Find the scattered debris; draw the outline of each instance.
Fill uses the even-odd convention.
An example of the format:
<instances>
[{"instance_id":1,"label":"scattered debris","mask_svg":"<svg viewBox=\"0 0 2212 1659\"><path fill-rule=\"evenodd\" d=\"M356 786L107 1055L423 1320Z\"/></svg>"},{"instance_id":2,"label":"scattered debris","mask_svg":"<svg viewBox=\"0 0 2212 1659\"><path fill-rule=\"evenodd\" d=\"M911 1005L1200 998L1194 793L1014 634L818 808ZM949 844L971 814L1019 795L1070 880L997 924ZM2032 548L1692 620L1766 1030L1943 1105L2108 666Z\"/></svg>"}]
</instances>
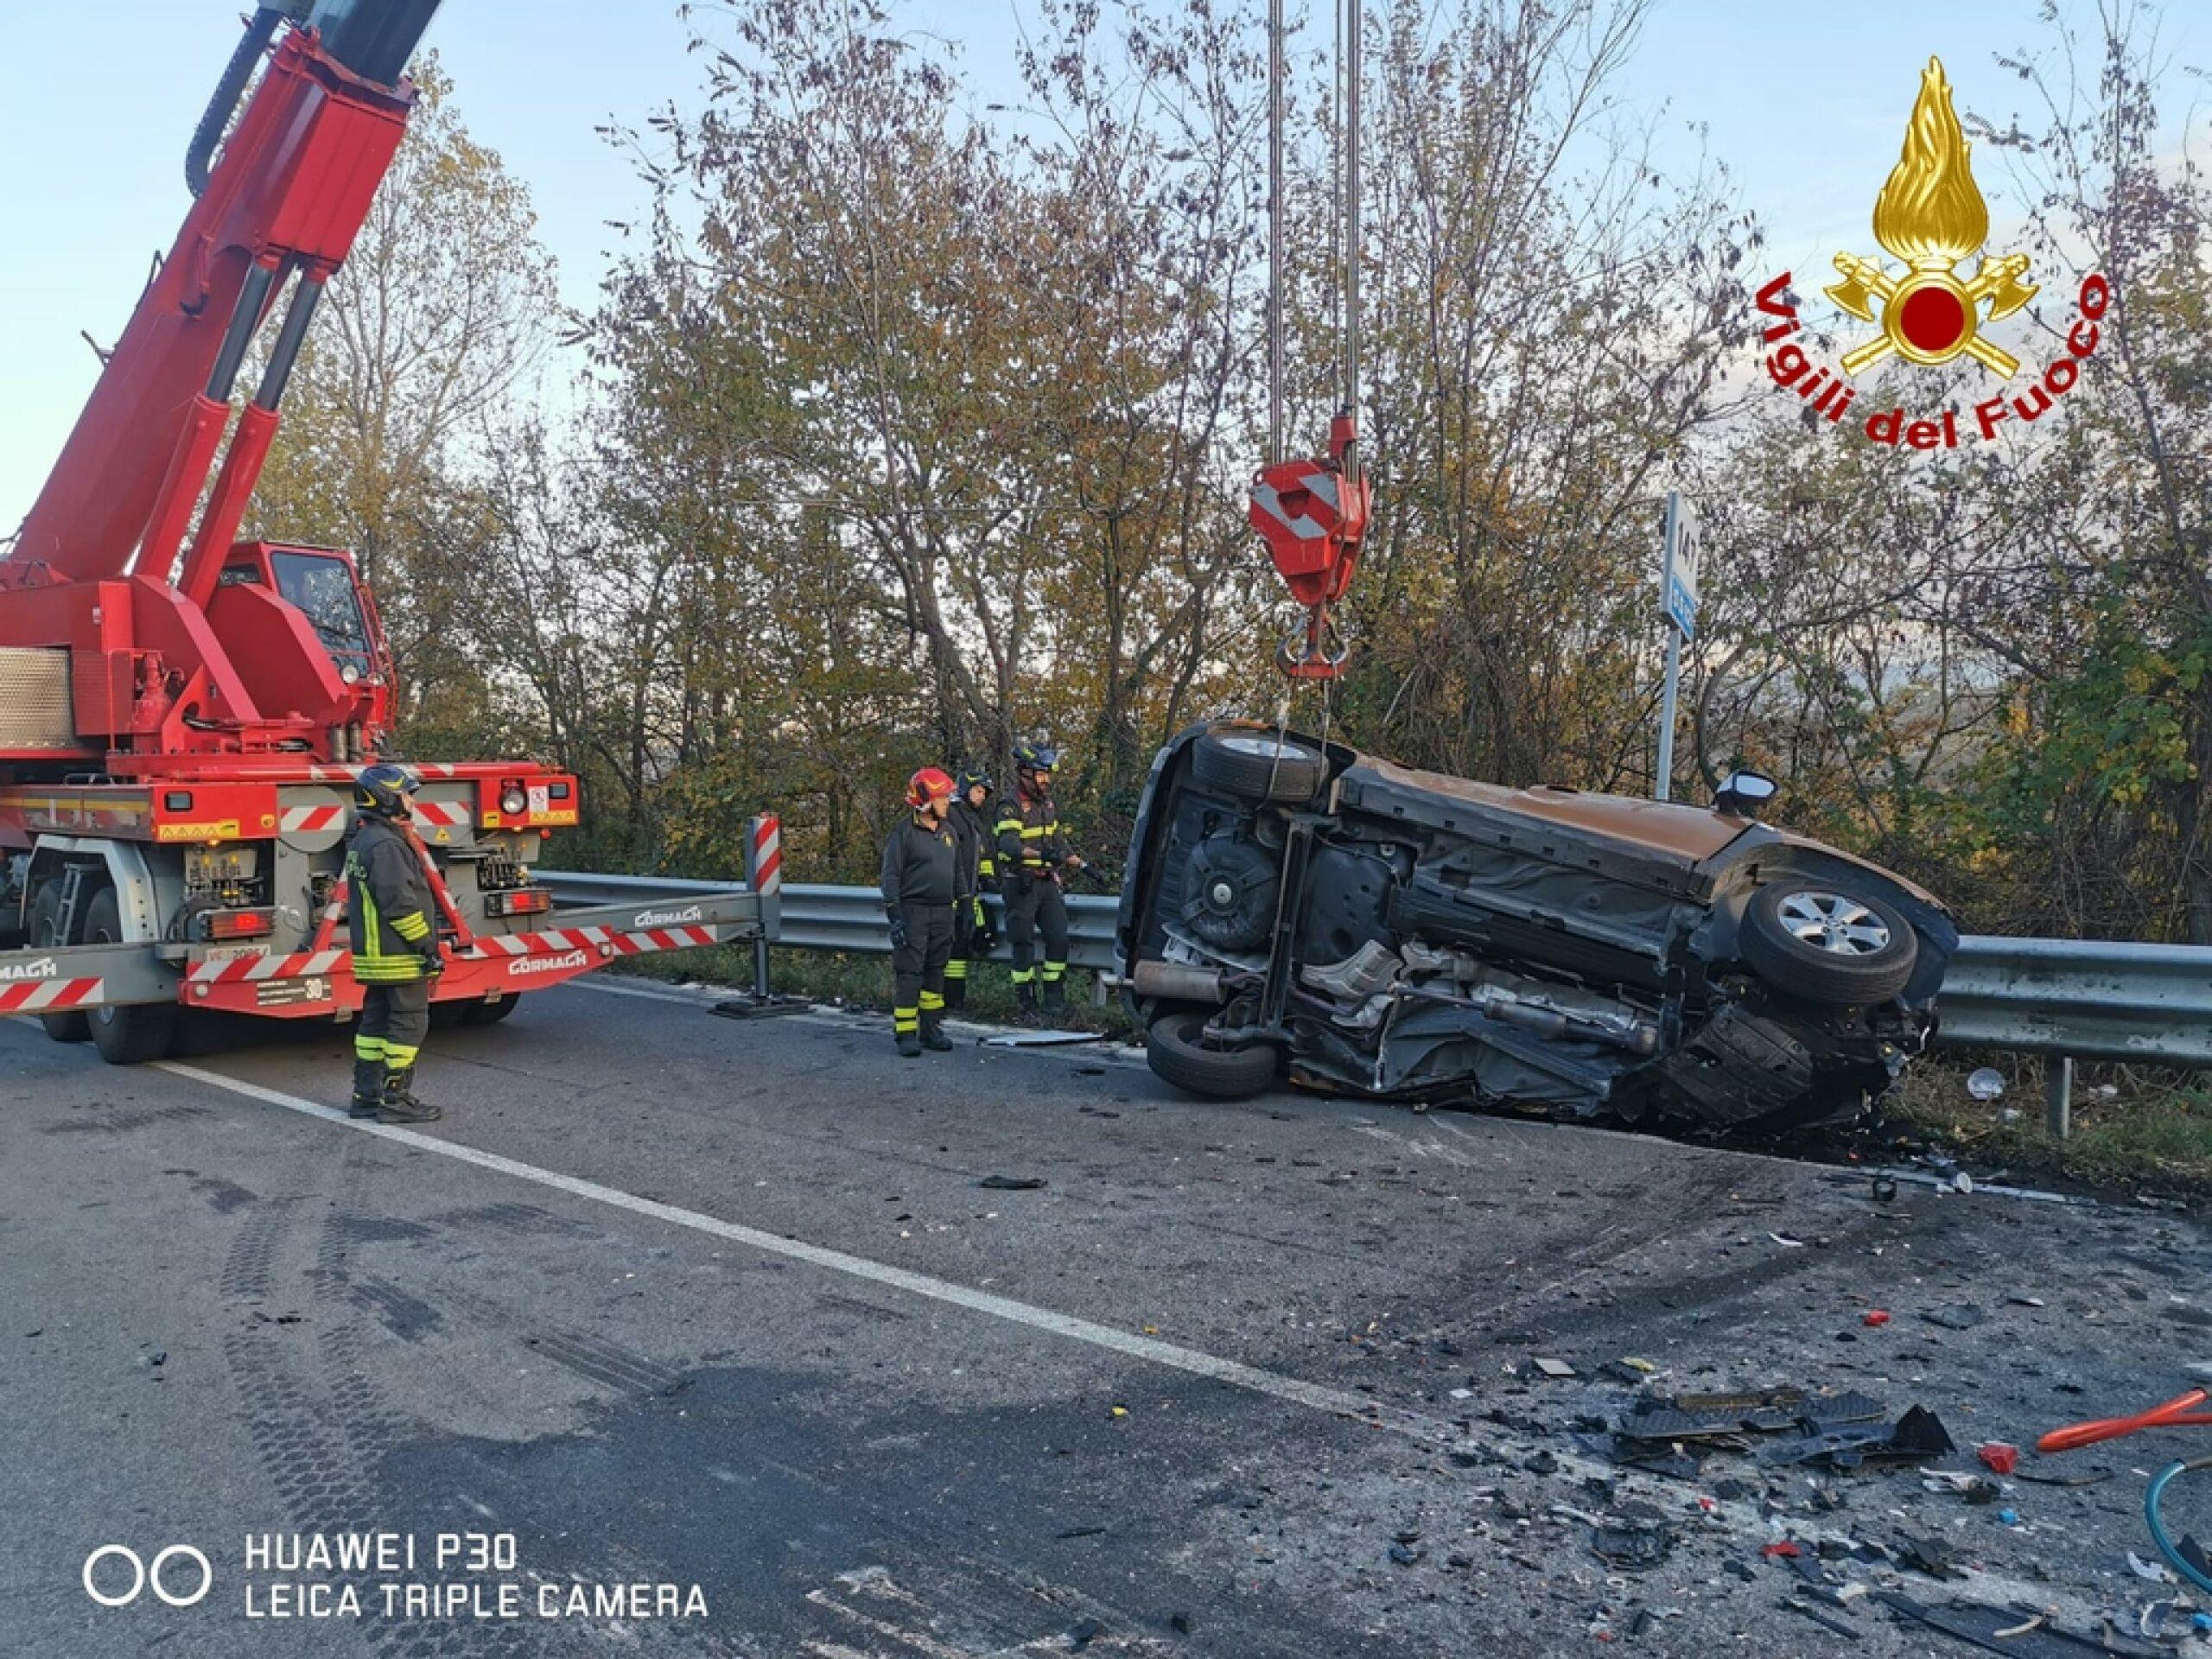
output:
<instances>
[{"instance_id":1,"label":"scattered debris","mask_svg":"<svg viewBox=\"0 0 2212 1659\"><path fill-rule=\"evenodd\" d=\"M1868 1461L1913 1461L1949 1455L1956 1447L1938 1416L1923 1407L1913 1406L1894 1424L1832 1426L1813 1422L1801 1440L1783 1441L1768 1448L1762 1456L1770 1464L1817 1464L1837 1469L1853 1469Z\"/></svg>"},{"instance_id":2,"label":"scattered debris","mask_svg":"<svg viewBox=\"0 0 2212 1659\"><path fill-rule=\"evenodd\" d=\"M1001 1175L993 1175L985 1178L978 1184L981 1188L996 1191L1027 1191L1041 1189L1048 1185L1045 1178L1018 1178Z\"/></svg>"},{"instance_id":3,"label":"scattered debris","mask_svg":"<svg viewBox=\"0 0 2212 1659\"><path fill-rule=\"evenodd\" d=\"M1671 1529L1662 1522L1600 1524L1592 1529L1589 1547L1599 1558L1624 1569L1640 1570L1658 1565L1669 1555L1675 1541Z\"/></svg>"},{"instance_id":4,"label":"scattered debris","mask_svg":"<svg viewBox=\"0 0 2212 1659\"><path fill-rule=\"evenodd\" d=\"M2018 1446L2008 1443L1993 1441L1983 1443L1977 1450L1977 1455L1983 1465L1999 1476L2010 1476L2015 1471L2019 1458Z\"/></svg>"},{"instance_id":5,"label":"scattered debris","mask_svg":"<svg viewBox=\"0 0 2212 1659\"><path fill-rule=\"evenodd\" d=\"M1988 1317L1986 1310L1974 1305L1961 1305L1953 1307L1922 1311L1918 1317L1923 1321L1948 1330L1964 1331L1972 1329L1984 1323Z\"/></svg>"},{"instance_id":6,"label":"scattered debris","mask_svg":"<svg viewBox=\"0 0 2212 1659\"><path fill-rule=\"evenodd\" d=\"M1901 1618L1917 1622L1983 1649L2026 1659L2071 1659L2082 1653L2129 1656L2131 1659L2165 1659L2168 1649L2106 1631L2095 1636L2077 1633L2056 1624L2035 1609L1998 1607L1975 1602L1955 1602L1941 1608L1930 1605L1896 1592L1881 1592L1875 1598Z\"/></svg>"},{"instance_id":7,"label":"scattered debris","mask_svg":"<svg viewBox=\"0 0 2212 1659\"><path fill-rule=\"evenodd\" d=\"M1532 1362L1545 1376L1560 1379L1571 1378L1577 1376L1573 1367L1566 1362L1554 1358L1538 1357Z\"/></svg>"},{"instance_id":8,"label":"scattered debris","mask_svg":"<svg viewBox=\"0 0 2212 1659\"><path fill-rule=\"evenodd\" d=\"M1878 1327L1890 1324L1891 1314L1885 1309L1875 1308L1867 1310L1862 1316L1862 1325L1870 1327Z\"/></svg>"},{"instance_id":9,"label":"scattered debris","mask_svg":"<svg viewBox=\"0 0 2212 1659\"><path fill-rule=\"evenodd\" d=\"M1959 1579L1965 1577L1964 1571L1955 1564L1942 1542L1937 1539L1899 1533L1888 1552L1898 1565L1939 1580Z\"/></svg>"},{"instance_id":10,"label":"scattered debris","mask_svg":"<svg viewBox=\"0 0 2212 1659\"><path fill-rule=\"evenodd\" d=\"M1424 1552L1417 1547L1407 1544L1393 1542L1389 1550L1389 1557L1394 1562L1402 1566L1412 1566L1423 1559Z\"/></svg>"},{"instance_id":11,"label":"scattered debris","mask_svg":"<svg viewBox=\"0 0 2212 1659\"><path fill-rule=\"evenodd\" d=\"M2114 1471L2110 1467L2101 1466L2091 1470L2069 1471L2065 1473L2042 1471L2034 1467L2022 1467L2014 1471L2014 1478L2023 1481L2059 1487L2075 1488L2095 1485L2111 1478Z\"/></svg>"},{"instance_id":12,"label":"scattered debris","mask_svg":"<svg viewBox=\"0 0 2212 1659\"><path fill-rule=\"evenodd\" d=\"M2130 1569L2137 1577L2149 1582L2163 1584L2175 1582L2175 1574L2162 1563L2147 1561L2131 1551L2127 1553L2126 1559Z\"/></svg>"},{"instance_id":13,"label":"scattered debris","mask_svg":"<svg viewBox=\"0 0 2212 1659\"><path fill-rule=\"evenodd\" d=\"M1830 1630L1853 1641L1861 1640L1861 1633L1843 1620L1829 1614L1800 1599L1794 1597L1781 1601L1778 1605L1808 1618Z\"/></svg>"},{"instance_id":14,"label":"scattered debris","mask_svg":"<svg viewBox=\"0 0 2212 1659\"><path fill-rule=\"evenodd\" d=\"M2021 1524L2021 1518L2018 1510L2011 1508L2005 1508L1999 1511L1999 1519L2000 1523L2009 1528L2018 1528Z\"/></svg>"},{"instance_id":15,"label":"scattered debris","mask_svg":"<svg viewBox=\"0 0 2212 1659\"><path fill-rule=\"evenodd\" d=\"M1777 1244L1790 1249L1804 1248L1805 1241L1785 1234L1770 1230L1767 1236Z\"/></svg>"}]
</instances>

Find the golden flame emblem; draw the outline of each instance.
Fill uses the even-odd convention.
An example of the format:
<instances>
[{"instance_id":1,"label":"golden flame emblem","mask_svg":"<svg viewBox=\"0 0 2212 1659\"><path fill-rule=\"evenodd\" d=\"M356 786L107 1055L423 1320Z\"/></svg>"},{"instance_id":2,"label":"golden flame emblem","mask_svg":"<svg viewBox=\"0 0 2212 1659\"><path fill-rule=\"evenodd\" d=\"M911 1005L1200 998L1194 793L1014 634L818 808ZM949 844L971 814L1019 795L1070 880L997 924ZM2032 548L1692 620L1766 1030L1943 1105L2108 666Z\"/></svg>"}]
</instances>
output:
<instances>
[{"instance_id":1,"label":"golden flame emblem","mask_svg":"<svg viewBox=\"0 0 2212 1659\"><path fill-rule=\"evenodd\" d=\"M1940 60L1931 57L1923 77L1900 156L1876 200L1872 229L1879 245L1909 267L1904 275L1894 277L1878 263L1844 251L1834 258L1845 280L1825 290L1840 307L1866 321L1879 321L1883 334L1847 353L1840 360L1846 372L1854 376L1892 353L1918 365L1938 365L1967 353L2000 376L2010 378L2019 367L2018 359L1980 336L1984 302L1989 321L2002 319L2025 306L2038 287L2023 283L2030 262L2019 253L1982 258L1972 280L1961 281L1955 267L1980 251L1988 236L1988 207L1971 173L1971 146L1964 136Z\"/></svg>"}]
</instances>

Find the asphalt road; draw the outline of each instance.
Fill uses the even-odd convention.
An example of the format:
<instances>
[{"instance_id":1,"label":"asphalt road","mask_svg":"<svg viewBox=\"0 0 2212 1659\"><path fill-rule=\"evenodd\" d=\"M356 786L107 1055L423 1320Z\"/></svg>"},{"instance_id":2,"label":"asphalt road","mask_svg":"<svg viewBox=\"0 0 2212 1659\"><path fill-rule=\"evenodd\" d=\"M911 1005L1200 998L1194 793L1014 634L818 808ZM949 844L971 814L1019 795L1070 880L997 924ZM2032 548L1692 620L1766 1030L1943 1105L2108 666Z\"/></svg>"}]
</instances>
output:
<instances>
[{"instance_id":1,"label":"asphalt road","mask_svg":"<svg viewBox=\"0 0 2212 1659\"><path fill-rule=\"evenodd\" d=\"M1667 1392L1804 1384L1936 1411L1974 1469L1974 1445L2170 1396L2212 1351L2212 1247L2196 1224L2165 1214L1905 1190L1885 1203L1854 1173L1595 1131L1288 1095L1228 1106L1174 1097L1127 1056L978 1050L902 1063L875 1025L828 1014L738 1024L683 993L585 985L537 995L505 1026L435 1036L421 1086L448 1115L421 1134L346 1124L341 1033L228 1027L181 1065L118 1071L16 1020L0 1035L0 1651L44 1656L645 1652L937 1659L988 1655L1439 1656L1446 1654L1970 1652L1860 1598L1815 1604L1848 1638L1794 1608L1801 1570L1761 1545L1940 1541L1967 1573L1946 1584L1882 1560L1831 1554L1831 1584L2048 1608L2080 1630L2176 1592L2139 1579L2140 1470L2202 1446L2177 1433L2022 1468L2112 1475L2082 1487L2014 1480L1982 1504L1902 1467L1832 1475L1724 1452L1688 1479L1618 1473L1575 1430L1623 1405L1637 1357ZM97 1604L81 1579L90 1552L200 1550L213 1586L195 1605ZM414 1567L295 1563L304 1538L377 1531L416 1546ZM1589 1518L1665 1519L1671 1551L1642 1569L1599 1559ZM92 1583L120 1599L134 1573L111 1552ZM2177 1517L2212 1535L2212 1503L2182 1491ZM183 1600L201 1574L180 1554L160 1581ZM439 1566L441 1535L512 1540L480 1547Z\"/></svg>"}]
</instances>

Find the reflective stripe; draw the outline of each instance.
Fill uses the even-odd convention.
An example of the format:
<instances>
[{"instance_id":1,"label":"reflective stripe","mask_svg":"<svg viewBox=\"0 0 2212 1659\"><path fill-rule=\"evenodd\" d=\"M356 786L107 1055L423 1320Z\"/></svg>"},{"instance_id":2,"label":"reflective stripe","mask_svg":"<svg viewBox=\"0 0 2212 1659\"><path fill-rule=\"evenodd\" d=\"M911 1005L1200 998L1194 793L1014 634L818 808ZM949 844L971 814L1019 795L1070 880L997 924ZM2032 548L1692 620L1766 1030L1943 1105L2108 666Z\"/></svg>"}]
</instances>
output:
<instances>
[{"instance_id":1,"label":"reflective stripe","mask_svg":"<svg viewBox=\"0 0 2212 1659\"><path fill-rule=\"evenodd\" d=\"M993 856L987 855L980 859L978 868L981 875L987 876L995 876L996 873L995 861Z\"/></svg>"},{"instance_id":2,"label":"reflective stripe","mask_svg":"<svg viewBox=\"0 0 2212 1659\"><path fill-rule=\"evenodd\" d=\"M1010 981L1017 985L1029 983L1035 977L1035 969L1028 968L1016 968L1010 971Z\"/></svg>"},{"instance_id":3,"label":"reflective stripe","mask_svg":"<svg viewBox=\"0 0 2212 1659\"><path fill-rule=\"evenodd\" d=\"M430 931L430 923L422 912L418 912L406 916L393 918L391 924L392 929L404 939L411 943L417 942L428 937Z\"/></svg>"},{"instance_id":4,"label":"reflective stripe","mask_svg":"<svg viewBox=\"0 0 2212 1659\"><path fill-rule=\"evenodd\" d=\"M965 957L956 957L948 960L944 971L948 980L957 979L964 980L969 974L969 963Z\"/></svg>"},{"instance_id":5,"label":"reflective stripe","mask_svg":"<svg viewBox=\"0 0 2212 1659\"><path fill-rule=\"evenodd\" d=\"M919 994L919 1006L923 1012L941 1011L944 1006L944 1000L942 995L925 989Z\"/></svg>"},{"instance_id":6,"label":"reflective stripe","mask_svg":"<svg viewBox=\"0 0 2212 1659\"><path fill-rule=\"evenodd\" d=\"M902 1033L917 1030L918 1027L918 1010L912 1007L894 1007L893 1014L894 1032Z\"/></svg>"},{"instance_id":7,"label":"reflective stripe","mask_svg":"<svg viewBox=\"0 0 2212 1659\"><path fill-rule=\"evenodd\" d=\"M1060 979L1065 972L1066 966L1065 963L1057 963L1046 962L1042 966L1042 976L1046 982L1055 982Z\"/></svg>"},{"instance_id":8,"label":"reflective stripe","mask_svg":"<svg viewBox=\"0 0 2212 1659\"><path fill-rule=\"evenodd\" d=\"M1010 830L1019 831L1023 830L1023 821L1018 817L1001 819L996 826L997 832L1002 834Z\"/></svg>"},{"instance_id":9,"label":"reflective stripe","mask_svg":"<svg viewBox=\"0 0 2212 1659\"><path fill-rule=\"evenodd\" d=\"M385 1062L388 1071L402 1071L412 1066L419 1055L419 1046L410 1046L392 1043L386 1043Z\"/></svg>"},{"instance_id":10,"label":"reflective stripe","mask_svg":"<svg viewBox=\"0 0 2212 1659\"><path fill-rule=\"evenodd\" d=\"M1055 823L1022 828L1021 834L1024 839L1039 839L1057 833L1058 826Z\"/></svg>"},{"instance_id":11,"label":"reflective stripe","mask_svg":"<svg viewBox=\"0 0 2212 1659\"><path fill-rule=\"evenodd\" d=\"M355 1055L358 1059L369 1063L381 1062L386 1056L388 1044L385 1039L357 1036L354 1040Z\"/></svg>"}]
</instances>

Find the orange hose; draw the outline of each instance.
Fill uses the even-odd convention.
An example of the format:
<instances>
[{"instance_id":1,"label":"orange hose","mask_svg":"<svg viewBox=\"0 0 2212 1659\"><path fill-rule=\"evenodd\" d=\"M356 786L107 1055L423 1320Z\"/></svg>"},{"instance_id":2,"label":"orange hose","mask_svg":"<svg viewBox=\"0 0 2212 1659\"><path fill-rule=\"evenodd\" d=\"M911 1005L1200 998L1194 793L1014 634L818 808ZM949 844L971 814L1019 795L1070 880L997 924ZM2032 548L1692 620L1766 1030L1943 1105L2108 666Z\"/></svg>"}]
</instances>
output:
<instances>
[{"instance_id":1,"label":"orange hose","mask_svg":"<svg viewBox=\"0 0 2212 1659\"><path fill-rule=\"evenodd\" d=\"M2089 1421L2066 1426L2044 1434L2037 1442L2037 1452L2048 1454L2121 1438L2150 1429L2171 1427L2212 1426L2212 1413L2193 1413L2190 1408L2205 1403L2208 1392L2200 1387L2136 1415Z\"/></svg>"}]
</instances>

